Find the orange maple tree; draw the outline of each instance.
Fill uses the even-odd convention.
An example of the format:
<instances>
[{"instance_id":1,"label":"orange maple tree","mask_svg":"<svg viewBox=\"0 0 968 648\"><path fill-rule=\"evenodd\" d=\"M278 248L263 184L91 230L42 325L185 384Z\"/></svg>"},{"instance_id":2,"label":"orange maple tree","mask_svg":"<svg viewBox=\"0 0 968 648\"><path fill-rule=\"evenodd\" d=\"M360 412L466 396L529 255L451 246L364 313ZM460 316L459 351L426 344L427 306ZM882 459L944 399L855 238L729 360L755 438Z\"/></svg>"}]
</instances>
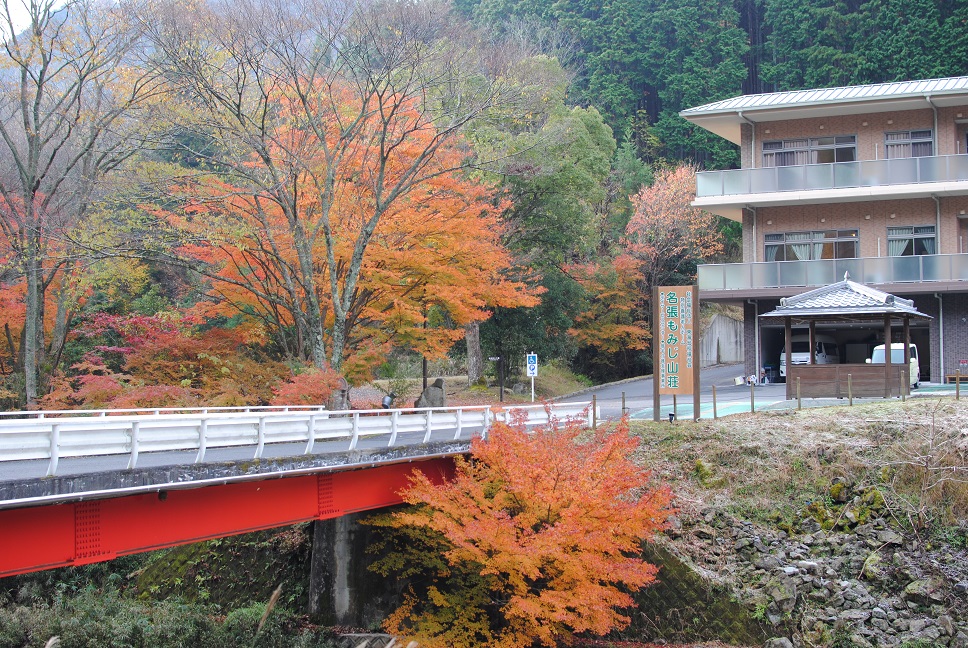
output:
<instances>
[{"instance_id":1,"label":"orange maple tree","mask_svg":"<svg viewBox=\"0 0 968 648\"><path fill-rule=\"evenodd\" d=\"M178 115L188 131L212 146L189 146L188 154L199 161L198 199L183 216L204 221L206 212L223 211L224 226L193 229L198 247L220 247L207 270L227 299L267 326L267 334L286 338L286 350L322 369L328 366L340 372L367 322L377 322L394 335L418 318L421 328L436 299L456 330L463 320L485 317L488 306L519 305L526 286L504 282L505 258L498 248L497 201L470 187L474 152L462 135L473 122L522 105L518 59L494 48L476 32L441 19L448 9L431 3L354 3L352 12L324 2L296 10L281 2L266 21L263 7L240 6L228 13L200 2L183 21L180 14L164 16L147 28L167 78L184 103ZM374 248L405 250L395 236L423 237L422 246L411 250L407 267L374 266ZM414 346L442 347L429 333L412 333ZM454 245L449 239L462 232L468 242L478 233L487 235L475 246ZM368 277L382 270L389 275L383 285ZM419 255L434 257L434 268L427 272ZM405 220L405 228L388 224L395 216ZM422 193L438 205L417 202ZM219 64L212 65L211 52L219 52ZM426 234L426 226L437 226L441 231Z\"/></svg>"},{"instance_id":2,"label":"orange maple tree","mask_svg":"<svg viewBox=\"0 0 968 648\"><path fill-rule=\"evenodd\" d=\"M299 171L290 178L295 199L287 204L270 192L229 184L219 174L197 177L175 188L185 201L182 210L157 212L190 242L180 248L181 256L211 279L210 301L198 305L193 313L206 316L242 314L252 338L272 339L291 356L310 360L317 342L329 349L328 363L333 368L363 372L380 361L382 344L404 345L430 358L443 356L469 323L486 319L490 307L537 304L532 289L505 276L512 259L501 243L500 214L506 206L496 197L494 188L458 170L467 152L458 141L435 145L433 156L419 163L424 180L409 183L405 178L435 136L431 128L408 133L381 164L379 181L369 179L378 134L349 148L328 193L317 185L330 167L322 157L318 131L294 128L295 115L274 133L272 151L300 152ZM451 327L426 327L429 310L445 313ZM376 207L386 186L407 185L393 201ZM394 118L403 124L418 119L416 108L406 103ZM312 321L323 323L322 340L316 341Z\"/></svg>"},{"instance_id":3,"label":"orange maple tree","mask_svg":"<svg viewBox=\"0 0 968 648\"><path fill-rule=\"evenodd\" d=\"M590 434L577 425L554 425L528 433L520 423L493 427L486 441L474 441L470 459L458 458L454 480L436 485L418 471L403 498L415 507L374 522L409 535L396 546L404 551L377 562L373 568L385 574L397 573L411 580L404 604L385 621L387 631L416 639L421 646L454 648L477 646L512 648L535 645L555 646L575 633L603 634L626 626L630 619L619 611L633 603L630 593L654 581L657 569L639 558L640 543L665 527L672 510L670 489L652 484L648 472L631 459L639 443L624 421Z\"/></svg>"},{"instance_id":4,"label":"orange maple tree","mask_svg":"<svg viewBox=\"0 0 968 648\"><path fill-rule=\"evenodd\" d=\"M587 306L575 319L575 325L568 331L580 345L594 350L604 364L614 362L615 356L644 349L650 336L648 324L641 317L641 300L635 298L640 292L641 273L636 259L626 253L616 258L610 263L592 263L570 268L570 274L584 286L587 296Z\"/></svg>"}]
</instances>

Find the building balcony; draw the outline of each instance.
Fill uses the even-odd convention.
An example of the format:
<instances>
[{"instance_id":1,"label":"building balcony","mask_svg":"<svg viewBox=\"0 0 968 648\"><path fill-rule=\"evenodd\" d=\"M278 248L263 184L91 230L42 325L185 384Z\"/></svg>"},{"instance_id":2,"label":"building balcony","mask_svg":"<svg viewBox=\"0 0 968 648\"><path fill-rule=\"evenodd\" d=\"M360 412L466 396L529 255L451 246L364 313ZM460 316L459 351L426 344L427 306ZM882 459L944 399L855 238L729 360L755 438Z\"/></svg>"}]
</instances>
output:
<instances>
[{"instance_id":1,"label":"building balcony","mask_svg":"<svg viewBox=\"0 0 968 648\"><path fill-rule=\"evenodd\" d=\"M760 297L780 297L794 295L812 288L831 284L843 280L845 272L849 273L851 280L894 293L928 293L946 290L968 291L968 254L934 255L860 258L700 265L698 269L698 284L701 299L721 300Z\"/></svg>"},{"instance_id":2,"label":"building balcony","mask_svg":"<svg viewBox=\"0 0 968 648\"><path fill-rule=\"evenodd\" d=\"M738 220L741 206L773 206L795 204L809 204L949 195L968 195L968 154L818 164L701 172L697 174L697 194L693 205Z\"/></svg>"}]
</instances>

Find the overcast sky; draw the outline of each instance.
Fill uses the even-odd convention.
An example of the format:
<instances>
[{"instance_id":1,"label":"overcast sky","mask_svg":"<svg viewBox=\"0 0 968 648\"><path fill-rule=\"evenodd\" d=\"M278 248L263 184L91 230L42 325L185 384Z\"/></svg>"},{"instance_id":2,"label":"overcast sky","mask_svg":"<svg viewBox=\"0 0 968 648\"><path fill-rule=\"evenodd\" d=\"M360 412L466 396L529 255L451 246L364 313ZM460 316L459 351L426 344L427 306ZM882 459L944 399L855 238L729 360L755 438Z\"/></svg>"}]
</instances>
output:
<instances>
[{"instance_id":1,"label":"overcast sky","mask_svg":"<svg viewBox=\"0 0 968 648\"><path fill-rule=\"evenodd\" d=\"M12 16L14 22L14 26L18 31L24 29L29 22L29 6L30 0L3 0L4 4L9 10ZM4 38L8 36L8 31L5 14L1 21L0 29ZM63 5L63 1L59 0L54 6L59 6ZM34 0L40 2L43 0Z\"/></svg>"}]
</instances>

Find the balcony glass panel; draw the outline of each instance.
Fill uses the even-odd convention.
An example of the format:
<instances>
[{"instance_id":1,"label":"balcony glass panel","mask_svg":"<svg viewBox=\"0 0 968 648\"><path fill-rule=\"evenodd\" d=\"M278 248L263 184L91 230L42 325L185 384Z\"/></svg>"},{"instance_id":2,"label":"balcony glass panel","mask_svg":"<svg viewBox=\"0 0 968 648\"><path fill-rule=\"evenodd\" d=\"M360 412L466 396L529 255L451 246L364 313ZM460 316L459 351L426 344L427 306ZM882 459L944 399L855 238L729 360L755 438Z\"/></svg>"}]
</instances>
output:
<instances>
[{"instance_id":1,"label":"balcony glass panel","mask_svg":"<svg viewBox=\"0 0 968 648\"><path fill-rule=\"evenodd\" d=\"M952 279L952 267L953 255L926 255L920 257L922 272L922 280L927 281L947 281Z\"/></svg>"},{"instance_id":2,"label":"balcony glass panel","mask_svg":"<svg viewBox=\"0 0 968 648\"><path fill-rule=\"evenodd\" d=\"M697 187L697 197L717 196L722 195L722 172L701 172L696 175Z\"/></svg>"},{"instance_id":3,"label":"balcony glass panel","mask_svg":"<svg viewBox=\"0 0 968 648\"><path fill-rule=\"evenodd\" d=\"M816 190L829 188L833 186L833 164L820 164L816 165L809 165L805 167L805 189Z\"/></svg>"},{"instance_id":4,"label":"balcony glass panel","mask_svg":"<svg viewBox=\"0 0 968 648\"><path fill-rule=\"evenodd\" d=\"M939 182L946 181L948 177L947 167L950 156L943 156L939 157L927 157L913 158L917 161L919 182Z\"/></svg>"},{"instance_id":5,"label":"balcony glass panel","mask_svg":"<svg viewBox=\"0 0 968 648\"><path fill-rule=\"evenodd\" d=\"M852 187L860 185L861 169L861 163L855 162L833 164L833 187Z\"/></svg>"},{"instance_id":6,"label":"balcony glass panel","mask_svg":"<svg viewBox=\"0 0 968 648\"><path fill-rule=\"evenodd\" d=\"M749 169L751 193L768 193L778 191L776 168L762 168L758 169Z\"/></svg>"},{"instance_id":7,"label":"balcony glass panel","mask_svg":"<svg viewBox=\"0 0 968 648\"><path fill-rule=\"evenodd\" d=\"M779 282L781 286L807 286L807 262L778 262L779 278Z\"/></svg>"},{"instance_id":8,"label":"balcony glass panel","mask_svg":"<svg viewBox=\"0 0 968 648\"><path fill-rule=\"evenodd\" d=\"M955 155L953 156L948 156L948 181L963 181L968 180L968 155Z\"/></svg>"},{"instance_id":9,"label":"balcony glass panel","mask_svg":"<svg viewBox=\"0 0 968 648\"><path fill-rule=\"evenodd\" d=\"M920 280L920 256L905 256L901 257L887 257L891 263L891 280L895 282L914 282Z\"/></svg>"},{"instance_id":10,"label":"balcony glass panel","mask_svg":"<svg viewBox=\"0 0 968 648\"><path fill-rule=\"evenodd\" d=\"M730 170L722 172L723 184L723 189L724 195L734 195L750 193L749 180L748 174L741 170Z\"/></svg>"},{"instance_id":11,"label":"balcony glass panel","mask_svg":"<svg viewBox=\"0 0 968 648\"><path fill-rule=\"evenodd\" d=\"M968 181L968 154L948 156L931 156L823 164L817 164L708 172L697 173L697 197L767 193L787 191L819 190L837 188L870 187L932 182Z\"/></svg>"},{"instance_id":12,"label":"balcony glass panel","mask_svg":"<svg viewBox=\"0 0 968 648\"><path fill-rule=\"evenodd\" d=\"M804 262L806 273L806 286L820 286L830 284L839 280L835 278L834 271L834 260L830 259L828 260L819 260L808 262Z\"/></svg>"},{"instance_id":13,"label":"balcony glass panel","mask_svg":"<svg viewBox=\"0 0 968 648\"><path fill-rule=\"evenodd\" d=\"M801 166L790 166L786 167L776 167L777 181L777 191L798 191L803 189L804 185L804 179L805 167Z\"/></svg>"},{"instance_id":14,"label":"balcony glass panel","mask_svg":"<svg viewBox=\"0 0 968 648\"><path fill-rule=\"evenodd\" d=\"M879 186L888 184L886 164L882 161L863 161L859 163L859 173L857 185L862 187Z\"/></svg>"},{"instance_id":15,"label":"balcony glass panel","mask_svg":"<svg viewBox=\"0 0 968 648\"><path fill-rule=\"evenodd\" d=\"M886 161L887 167L887 182L883 184L905 184L918 182L918 162L920 158L901 158Z\"/></svg>"},{"instance_id":16,"label":"balcony glass panel","mask_svg":"<svg viewBox=\"0 0 968 648\"><path fill-rule=\"evenodd\" d=\"M851 259L838 259L834 261L834 278L830 283L844 280L845 273L849 273L849 279L853 281L858 281L864 277L864 263L865 259L859 258Z\"/></svg>"},{"instance_id":17,"label":"balcony glass panel","mask_svg":"<svg viewBox=\"0 0 968 648\"><path fill-rule=\"evenodd\" d=\"M777 287L781 286L779 275L779 262L769 262L763 263L748 264L752 266L750 275L753 288L766 287Z\"/></svg>"},{"instance_id":18,"label":"balcony glass panel","mask_svg":"<svg viewBox=\"0 0 968 648\"><path fill-rule=\"evenodd\" d=\"M850 280L870 285L911 282L968 281L968 254L930 255L895 257L872 257L849 259L826 259L807 261L764 262L741 264L718 264L699 267L700 289L705 290L742 290L783 287L798 288L808 288L826 285L843 280L845 272L849 272Z\"/></svg>"},{"instance_id":19,"label":"balcony glass panel","mask_svg":"<svg viewBox=\"0 0 968 648\"><path fill-rule=\"evenodd\" d=\"M749 265L751 264L726 264L724 272L724 283L727 288L735 286L744 289L752 288L756 285L750 278L751 271Z\"/></svg>"},{"instance_id":20,"label":"balcony glass panel","mask_svg":"<svg viewBox=\"0 0 968 648\"><path fill-rule=\"evenodd\" d=\"M890 260L887 256L877 258L868 258L862 259L863 263L860 267L858 275L853 275L861 278L853 280L867 284L888 283L892 279L891 275Z\"/></svg>"},{"instance_id":21,"label":"balcony glass panel","mask_svg":"<svg viewBox=\"0 0 968 648\"><path fill-rule=\"evenodd\" d=\"M956 255L951 255L951 276L952 280L968 280L968 254L960 254Z\"/></svg>"},{"instance_id":22,"label":"balcony glass panel","mask_svg":"<svg viewBox=\"0 0 968 648\"><path fill-rule=\"evenodd\" d=\"M726 266L722 265L701 265L697 267L697 282L700 290L722 290L727 287L724 281L724 270Z\"/></svg>"}]
</instances>

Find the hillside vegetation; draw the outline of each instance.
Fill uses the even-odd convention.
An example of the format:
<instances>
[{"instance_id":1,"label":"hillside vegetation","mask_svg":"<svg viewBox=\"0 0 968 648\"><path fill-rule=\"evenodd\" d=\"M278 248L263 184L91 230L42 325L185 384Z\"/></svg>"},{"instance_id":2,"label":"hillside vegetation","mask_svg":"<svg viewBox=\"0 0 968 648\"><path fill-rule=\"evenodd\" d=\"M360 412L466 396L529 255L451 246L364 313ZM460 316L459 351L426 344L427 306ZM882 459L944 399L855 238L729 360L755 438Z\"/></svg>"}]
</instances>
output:
<instances>
[{"instance_id":1,"label":"hillside vegetation","mask_svg":"<svg viewBox=\"0 0 968 648\"><path fill-rule=\"evenodd\" d=\"M744 603L753 621L760 622L765 636L787 638L800 645L866 646L871 645L968 646L968 406L962 401L918 399L908 401L737 416L711 421L635 425L647 442L640 460L653 467L656 475L672 484L680 507L679 524L661 544L687 562L713 586ZM683 600L670 605L652 598L654 618L666 620L662 632L671 637L695 637L712 619L683 620Z\"/></svg>"}]
</instances>

